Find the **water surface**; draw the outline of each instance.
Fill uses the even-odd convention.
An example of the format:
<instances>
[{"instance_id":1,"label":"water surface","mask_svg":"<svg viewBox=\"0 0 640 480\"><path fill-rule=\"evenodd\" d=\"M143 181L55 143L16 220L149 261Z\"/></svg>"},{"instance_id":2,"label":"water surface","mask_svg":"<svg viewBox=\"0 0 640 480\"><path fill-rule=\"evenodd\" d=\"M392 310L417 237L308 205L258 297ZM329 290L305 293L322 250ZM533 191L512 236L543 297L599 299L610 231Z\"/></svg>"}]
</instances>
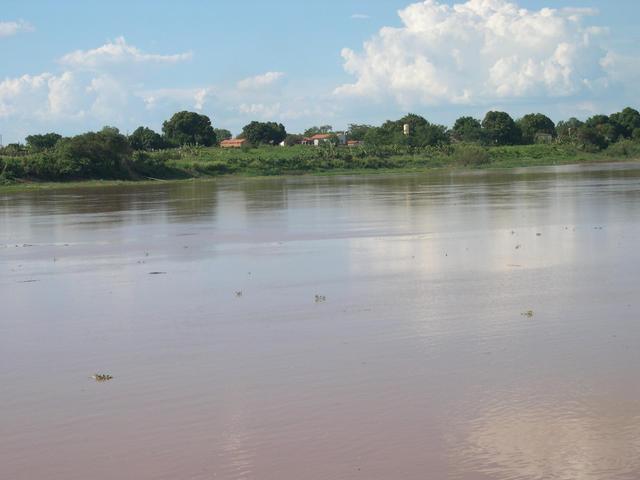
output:
<instances>
[{"instance_id":1,"label":"water surface","mask_svg":"<svg viewBox=\"0 0 640 480\"><path fill-rule=\"evenodd\" d=\"M0 193L0 478L13 480L200 479L320 480L329 479L583 479L640 479L640 249L640 163L464 173L246 179ZM114 380L98 384L88 377L96 372L112 373Z\"/></svg>"}]
</instances>

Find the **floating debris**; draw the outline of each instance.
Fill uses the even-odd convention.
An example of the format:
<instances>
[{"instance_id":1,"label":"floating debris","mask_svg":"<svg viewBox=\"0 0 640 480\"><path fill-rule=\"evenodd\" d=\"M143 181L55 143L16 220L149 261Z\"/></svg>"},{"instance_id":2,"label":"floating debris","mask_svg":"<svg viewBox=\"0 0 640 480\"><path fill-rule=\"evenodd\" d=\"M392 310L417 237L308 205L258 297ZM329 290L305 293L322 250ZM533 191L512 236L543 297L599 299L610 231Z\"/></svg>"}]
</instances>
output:
<instances>
[{"instance_id":1,"label":"floating debris","mask_svg":"<svg viewBox=\"0 0 640 480\"><path fill-rule=\"evenodd\" d=\"M235 296L238 297L242 297L243 295L243 291L235 291Z\"/></svg>"},{"instance_id":2,"label":"floating debris","mask_svg":"<svg viewBox=\"0 0 640 480\"><path fill-rule=\"evenodd\" d=\"M31 279L29 280L20 281L17 283L33 283L38 282L41 280Z\"/></svg>"},{"instance_id":3,"label":"floating debris","mask_svg":"<svg viewBox=\"0 0 640 480\"><path fill-rule=\"evenodd\" d=\"M315 303L321 303L326 302L326 296L322 295L317 295L316 293L315 298Z\"/></svg>"},{"instance_id":4,"label":"floating debris","mask_svg":"<svg viewBox=\"0 0 640 480\"><path fill-rule=\"evenodd\" d=\"M515 246L515 249L518 250L523 246L519 244Z\"/></svg>"},{"instance_id":5,"label":"floating debris","mask_svg":"<svg viewBox=\"0 0 640 480\"><path fill-rule=\"evenodd\" d=\"M542 235L542 233L537 233L536 236L541 237Z\"/></svg>"},{"instance_id":6,"label":"floating debris","mask_svg":"<svg viewBox=\"0 0 640 480\"><path fill-rule=\"evenodd\" d=\"M163 272L157 271L159 272L149 272L149 275L166 275L167 273L168 272Z\"/></svg>"},{"instance_id":7,"label":"floating debris","mask_svg":"<svg viewBox=\"0 0 640 480\"><path fill-rule=\"evenodd\" d=\"M105 382L109 381L113 379L113 376L109 374L104 374L96 373L89 378L93 378L96 382Z\"/></svg>"},{"instance_id":8,"label":"floating debris","mask_svg":"<svg viewBox=\"0 0 640 480\"><path fill-rule=\"evenodd\" d=\"M528 318L532 318L534 316L534 312L533 310L529 310L520 314L520 315Z\"/></svg>"}]
</instances>

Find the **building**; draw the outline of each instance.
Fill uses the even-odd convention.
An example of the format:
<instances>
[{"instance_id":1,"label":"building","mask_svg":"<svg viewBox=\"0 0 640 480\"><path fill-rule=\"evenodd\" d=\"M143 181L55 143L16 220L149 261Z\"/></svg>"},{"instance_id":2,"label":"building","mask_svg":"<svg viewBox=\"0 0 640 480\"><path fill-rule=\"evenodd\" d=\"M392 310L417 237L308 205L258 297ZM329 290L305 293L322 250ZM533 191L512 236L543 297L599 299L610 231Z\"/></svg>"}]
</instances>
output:
<instances>
[{"instance_id":1,"label":"building","mask_svg":"<svg viewBox=\"0 0 640 480\"><path fill-rule=\"evenodd\" d=\"M316 134L311 137L307 137L303 139L301 143L305 145L310 145L319 146L330 141L335 138L339 145L347 145L347 137L345 133L341 132L335 132L337 133L321 134Z\"/></svg>"},{"instance_id":2,"label":"building","mask_svg":"<svg viewBox=\"0 0 640 480\"><path fill-rule=\"evenodd\" d=\"M540 133L536 133L534 141L539 144L549 144L553 143L554 139L553 135L552 134L539 132Z\"/></svg>"},{"instance_id":3,"label":"building","mask_svg":"<svg viewBox=\"0 0 640 480\"><path fill-rule=\"evenodd\" d=\"M248 146L249 144L248 140L244 139L236 138L237 139L232 139L224 140L220 143L220 147L223 148L240 148L244 146Z\"/></svg>"},{"instance_id":4,"label":"building","mask_svg":"<svg viewBox=\"0 0 640 480\"><path fill-rule=\"evenodd\" d=\"M313 145L318 146L324 143L330 142L331 138L332 140L332 135L330 134L317 134L311 137L311 138Z\"/></svg>"}]
</instances>

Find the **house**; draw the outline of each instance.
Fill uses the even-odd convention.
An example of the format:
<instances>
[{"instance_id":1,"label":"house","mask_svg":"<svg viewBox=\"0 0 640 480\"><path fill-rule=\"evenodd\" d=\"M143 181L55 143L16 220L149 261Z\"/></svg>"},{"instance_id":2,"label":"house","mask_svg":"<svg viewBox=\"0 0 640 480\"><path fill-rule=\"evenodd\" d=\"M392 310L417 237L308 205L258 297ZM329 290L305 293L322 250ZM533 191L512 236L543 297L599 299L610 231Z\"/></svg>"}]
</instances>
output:
<instances>
[{"instance_id":1,"label":"house","mask_svg":"<svg viewBox=\"0 0 640 480\"><path fill-rule=\"evenodd\" d=\"M248 146L249 144L248 140L244 139L236 138L237 139L232 139L224 140L220 142L220 147L223 148L240 148L244 146Z\"/></svg>"},{"instance_id":2,"label":"house","mask_svg":"<svg viewBox=\"0 0 640 480\"><path fill-rule=\"evenodd\" d=\"M318 146L324 143L325 143L329 142L332 138L332 134L317 134L309 138L310 142L315 146Z\"/></svg>"},{"instance_id":3,"label":"house","mask_svg":"<svg viewBox=\"0 0 640 480\"><path fill-rule=\"evenodd\" d=\"M360 146L364 144L364 142L363 141L355 140L348 140L347 142L347 146L351 147Z\"/></svg>"},{"instance_id":4,"label":"house","mask_svg":"<svg viewBox=\"0 0 640 480\"><path fill-rule=\"evenodd\" d=\"M318 146L325 143L329 142L333 139L336 138L339 145L347 145L347 138L346 134L342 132L337 133L323 134L316 134L311 137L307 137L302 140L302 144L307 145L311 145Z\"/></svg>"},{"instance_id":5,"label":"house","mask_svg":"<svg viewBox=\"0 0 640 480\"><path fill-rule=\"evenodd\" d=\"M538 132L535 136L535 143L542 144L550 144L552 143L554 139L553 135L552 135L548 133Z\"/></svg>"}]
</instances>

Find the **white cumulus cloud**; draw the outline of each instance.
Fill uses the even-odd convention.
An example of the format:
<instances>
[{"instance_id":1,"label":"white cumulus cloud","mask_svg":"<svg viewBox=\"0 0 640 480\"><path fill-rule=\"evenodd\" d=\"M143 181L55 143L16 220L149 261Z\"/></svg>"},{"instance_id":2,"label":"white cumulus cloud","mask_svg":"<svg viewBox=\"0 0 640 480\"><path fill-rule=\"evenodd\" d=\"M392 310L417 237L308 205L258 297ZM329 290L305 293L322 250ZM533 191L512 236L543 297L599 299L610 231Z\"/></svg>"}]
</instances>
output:
<instances>
[{"instance_id":1,"label":"white cumulus cloud","mask_svg":"<svg viewBox=\"0 0 640 480\"><path fill-rule=\"evenodd\" d=\"M0 37L6 37L10 36L15 35L21 32L29 32L34 30L33 26L22 20L17 21L0 22Z\"/></svg>"},{"instance_id":2,"label":"white cumulus cloud","mask_svg":"<svg viewBox=\"0 0 640 480\"><path fill-rule=\"evenodd\" d=\"M361 52L346 48L342 52L345 70L355 77L355 82L339 86L334 92L340 95L384 98L390 96L401 106L462 104L474 105L525 97L567 97L608 87L611 79L611 66L616 63L619 81L622 71L628 73L630 62L626 61L624 69L618 65L623 62L613 62L611 54L605 46L606 29L587 26L584 18L598 13L590 9L554 9L528 10L506 0L471 0L450 6L437 0L428 0L412 4L398 12L403 25L397 28L385 27L365 43Z\"/></svg>"},{"instance_id":3,"label":"white cumulus cloud","mask_svg":"<svg viewBox=\"0 0 640 480\"><path fill-rule=\"evenodd\" d=\"M271 86L282 78L286 75L282 72L266 72L266 73L252 77L247 78L240 80L237 84L237 88L241 90L253 90L260 89Z\"/></svg>"},{"instance_id":4,"label":"white cumulus cloud","mask_svg":"<svg viewBox=\"0 0 640 480\"><path fill-rule=\"evenodd\" d=\"M278 102L273 104L255 103L248 104L244 103L239 106L238 109L239 112L246 115L252 115L257 117L261 119L272 119L280 114L281 108L281 104Z\"/></svg>"},{"instance_id":5,"label":"white cumulus cloud","mask_svg":"<svg viewBox=\"0 0 640 480\"><path fill-rule=\"evenodd\" d=\"M215 97L214 92L215 88L211 86L204 87L184 88L166 88L140 91L135 94L142 99L147 110L153 110L159 107L177 106L180 108L187 108L202 111L208 102Z\"/></svg>"},{"instance_id":6,"label":"white cumulus cloud","mask_svg":"<svg viewBox=\"0 0 640 480\"><path fill-rule=\"evenodd\" d=\"M60 61L66 66L76 68L93 69L115 65L124 64L148 63L165 64L173 64L191 59L193 54L190 52L166 55L145 53L136 47L127 43L124 37L118 37L115 41L109 42L97 48L88 50L77 50L63 56Z\"/></svg>"},{"instance_id":7,"label":"white cumulus cloud","mask_svg":"<svg viewBox=\"0 0 640 480\"><path fill-rule=\"evenodd\" d=\"M81 115L82 111L78 103L76 93L78 86L72 73L67 71L59 76L47 72L37 75L25 75L13 78L7 78L0 83L0 118L30 118L39 119Z\"/></svg>"},{"instance_id":8,"label":"white cumulus cloud","mask_svg":"<svg viewBox=\"0 0 640 480\"><path fill-rule=\"evenodd\" d=\"M107 119L112 122L121 120L123 117L123 113L128 106L129 98L128 86L123 84L111 75L101 75L92 79L86 89L89 98L92 98L91 113L95 118Z\"/></svg>"},{"instance_id":9,"label":"white cumulus cloud","mask_svg":"<svg viewBox=\"0 0 640 480\"><path fill-rule=\"evenodd\" d=\"M47 88L47 95L48 103L45 112L45 116L58 117L82 117L85 113L85 98L77 93L82 89L82 83L73 72L66 71L57 76L51 76L48 81Z\"/></svg>"}]
</instances>

